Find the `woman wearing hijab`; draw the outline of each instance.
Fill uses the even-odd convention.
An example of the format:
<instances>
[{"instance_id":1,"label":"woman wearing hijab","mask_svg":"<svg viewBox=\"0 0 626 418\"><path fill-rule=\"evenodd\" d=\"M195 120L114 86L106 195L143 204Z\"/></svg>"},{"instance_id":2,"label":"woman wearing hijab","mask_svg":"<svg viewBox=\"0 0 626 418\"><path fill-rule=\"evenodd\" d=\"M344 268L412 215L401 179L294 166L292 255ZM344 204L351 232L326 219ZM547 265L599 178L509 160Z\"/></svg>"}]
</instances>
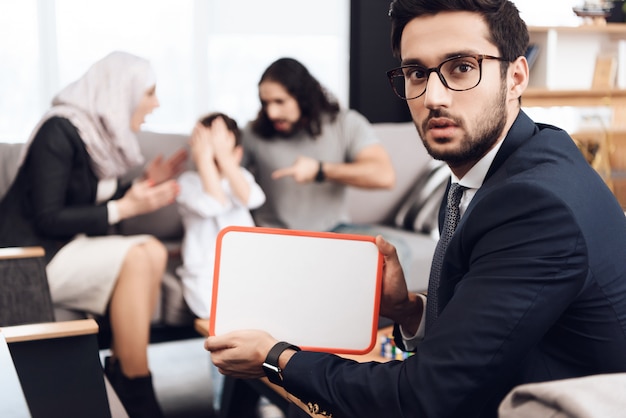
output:
<instances>
[{"instance_id":1,"label":"woman wearing hijab","mask_svg":"<svg viewBox=\"0 0 626 418\"><path fill-rule=\"evenodd\" d=\"M46 269L52 300L55 305L100 315L109 314L112 334L111 357L106 359L105 372L131 418L142 417L163 417L154 392L147 357L151 316L155 308L168 253L162 243L149 235L128 236L110 235L110 228L121 220L158 209L173 202L178 194L178 185L173 179L181 170L187 154L182 150L166 161L158 158L147 166L144 177L130 184L123 184L119 179L132 168L143 163L136 134L144 120L159 104L155 91L155 78L149 61L124 52L113 52L93 65L82 77L54 96L51 109L44 115L26 144L16 177L0 204L0 246L43 246L46 252Z\"/></svg>"}]
</instances>

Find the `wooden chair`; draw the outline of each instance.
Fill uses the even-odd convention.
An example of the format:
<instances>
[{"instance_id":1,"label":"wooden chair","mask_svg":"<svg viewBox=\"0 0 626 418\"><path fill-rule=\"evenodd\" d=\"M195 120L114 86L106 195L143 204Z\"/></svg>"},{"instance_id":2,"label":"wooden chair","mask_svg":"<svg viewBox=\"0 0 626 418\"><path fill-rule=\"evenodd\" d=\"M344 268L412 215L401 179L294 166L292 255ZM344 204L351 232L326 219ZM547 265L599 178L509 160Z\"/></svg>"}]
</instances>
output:
<instances>
[{"instance_id":1,"label":"wooden chair","mask_svg":"<svg viewBox=\"0 0 626 418\"><path fill-rule=\"evenodd\" d=\"M0 248L0 326L8 326L44 322L55 322L54 313L45 271L44 250L40 247L22 247L18 248Z\"/></svg>"},{"instance_id":2,"label":"wooden chair","mask_svg":"<svg viewBox=\"0 0 626 418\"><path fill-rule=\"evenodd\" d=\"M40 247L25 248L0 248L0 330L5 338L32 418L74 418L90 417L97 418L128 417L112 389L108 394L99 355L98 338L98 324L92 319L54 322L54 313L45 271L44 252Z\"/></svg>"}]
</instances>

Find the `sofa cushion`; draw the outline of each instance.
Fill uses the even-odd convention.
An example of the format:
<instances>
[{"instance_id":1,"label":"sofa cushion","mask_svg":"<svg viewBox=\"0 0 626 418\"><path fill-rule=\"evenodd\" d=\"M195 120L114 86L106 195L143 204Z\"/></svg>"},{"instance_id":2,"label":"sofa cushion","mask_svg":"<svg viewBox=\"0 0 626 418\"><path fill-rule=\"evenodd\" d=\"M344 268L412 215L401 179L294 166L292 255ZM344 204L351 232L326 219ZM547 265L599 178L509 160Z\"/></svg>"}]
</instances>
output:
<instances>
[{"instance_id":1,"label":"sofa cushion","mask_svg":"<svg viewBox=\"0 0 626 418\"><path fill-rule=\"evenodd\" d=\"M436 238L438 237L438 216L439 210L450 176L450 171L447 165L441 161L431 160L425 169L416 180L412 188L412 191L406 199L395 215L395 224L397 227L412 231L428 234Z\"/></svg>"},{"instance_id":2,"label":"sofa cushion","mask_svg":"<svg viewBox=\"0 0 626 418\"><path fill-rule=\"evenodd\" d=\"M164 324L174 326L181 326L192 323L195 317L187 305L184 298L183 287L182 281L175 273L168 268L163 278L162 285L163 296L162 300L161 315L160 321Z\"/></svg>"},{"instance_id":3,"label":"sofa cushion","mask_svg":"<svg viewBox=\"0 0 626 418\"><path fill-rule=\"evenodd\" d=\"M18 168L17 164L22 151L23 144L19 143L0 143L0 199L4 196L17 173Z\"/></svg>"},{"instance_id":4,"label":"sofa cushion","mask_svg":"<svg viewBox=\"0 0 626 418\"><path fill-rule=\"evenodd\" d=\"M388 190L377 189L373 190L350 187L347 192L348 209L352 222L362 224L371 224L380 223L391 224L400 202L409 191L417 178L431 159L421 142L415 127L410 121L405 123L377 123L372 125L376 134L389 154L391 161L396 172L396 184L392 189Z\"/></svg>"},{"instance_id":5,"label":"sofa cushion","mask_svg":"<svg viewBox=\"0 0 626 418\"><path fill-rule=\"evenodd\" d=\"M363 224L342 224L333 229L333 232L351 234L375 236L380 234L388 241L395 246L399 260L404 272L408 290L412 292L426 292L428 285L428 281L431 263L437 241L428 235L405 230L391 226L377 224L373 225Z\"/></svg>"},{"instance_id":6,"label":"sofa cushion","mask_svg":"<svg viewBox=\"0 0 626 418\"><path fill-rule=\"evenodd\" d=\"M174 203L153 212L127 219L120 222L118 232L123 235L149 234L163 240L173 240L182 239L184 232L182 221L178 212L178 205Z\"/></svg>"}]
</instances>

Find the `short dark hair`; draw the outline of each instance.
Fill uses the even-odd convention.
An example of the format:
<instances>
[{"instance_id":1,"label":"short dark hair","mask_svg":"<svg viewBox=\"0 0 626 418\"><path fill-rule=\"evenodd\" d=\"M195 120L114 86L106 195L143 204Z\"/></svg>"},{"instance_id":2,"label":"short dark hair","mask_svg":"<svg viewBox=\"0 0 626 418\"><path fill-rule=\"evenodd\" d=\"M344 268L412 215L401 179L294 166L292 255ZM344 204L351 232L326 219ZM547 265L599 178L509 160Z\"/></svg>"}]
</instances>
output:
<instances>
[{"instance_id":1,"label":"short dark hair","mask_svg":"<svg viewBox=\"0 0 626 418\"><path fill-rule=\"evenodd\" d=\"M322 118L324 114L328 115L334 120L340 108L336 100L310 73L302 63L292 58L280 58L271 64L262 74L259 85L265 81L273 81L283 86L291 96L295 98L300 108L301 116L297 127L303 129L312 136L315 137L321 134ZM276 132L273 125L267 116L265 109L261 108L252 124L253 131L264 138L270 138L275 136Z\"/></svg>"},{"instance_id":2,"label":"short dark hair","mask_svg":"<svg viewBox=\"0 0 626 418\"><path fill-rule=\"evenodd\" d=\"M202 125L206 127L210 127L214 120L220 117L223 119L226 125L227 129L233 133L235 137L235 146L241 145L241 132L236 121L230 117L222 113L218 112L214 112L206 115L199 119L199 121Z\"/></svg>"},{"instance_id":3,"label":"short dark hair","mask_svg":"<svg viewBox=\"0 0 626 418\"><path fill-rule=\"evenodd\" d=\"M434 15L440 12L449 11L466 11L480 14L489 28L490 40L498 49L501 57L510 63L525 54L529 41L528 29L515 5L510 0L395 0L390 4L389 15L392 24L391 35L391 46L394 56L400 59L400 44L402 33L406 25L414 18L426 15ZM503 62L502 67L505 75L507 64Z\"/></svg>"}]
</instances>

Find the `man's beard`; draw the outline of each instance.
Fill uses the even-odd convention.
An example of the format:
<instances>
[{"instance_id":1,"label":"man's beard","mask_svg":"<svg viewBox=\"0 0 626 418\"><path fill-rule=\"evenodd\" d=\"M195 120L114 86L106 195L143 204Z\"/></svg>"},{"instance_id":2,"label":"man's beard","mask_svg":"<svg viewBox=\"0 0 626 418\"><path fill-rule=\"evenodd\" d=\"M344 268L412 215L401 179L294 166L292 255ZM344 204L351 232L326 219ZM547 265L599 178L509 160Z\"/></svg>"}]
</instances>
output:
<instances>
[{"instance_id":1,"label":"man's beard","mask_svg":"<svg viewBox=\"0 0 626 418\"><path fill-rule=\"evenodd\" d=\"M288 130L287 131L274 129L275 134L277 137L284 138L291 138L295 133L294 127L293 126Z\"/></svg>"},{"instance_id":2,"label":"man's beard","mask_svg":"<svg viewBox=\"0 0 626 418\"><path fill-rule=\"evenodd\" d=\"M276 129L274 122L275 121L270 121L270 122L274 128L274 132L277 137L284 138L290 138L294 136L299 133L302 128L302 123L303 122L299 121L295 123L290 123L289 129L285 130L280 130Z\"/></svg>"},{"instance_id":3,"label":"man's beard","mask_svg":"<svg viewBox=\"0 0 626 418\"><path fill-rule=\"evenodd\" d=\"M434 159L443 161L452 167L463 165L480 160L493 146L501 135L506 123L506 85L504 85L499 94L495 99L489 109L483 112L484 117L478 121L475 134L467 132L465 136L460 143L460 149L456 150L436 151L424 138L424 133L429 120L436 117L445 117L454 121L457 126L463 127L463 122L444 111L438 110L431 110L429 116L423 123L421 127L416 123L416 126L422 138L422 141L427 151Z\"/></svg>"}]
</instances>

